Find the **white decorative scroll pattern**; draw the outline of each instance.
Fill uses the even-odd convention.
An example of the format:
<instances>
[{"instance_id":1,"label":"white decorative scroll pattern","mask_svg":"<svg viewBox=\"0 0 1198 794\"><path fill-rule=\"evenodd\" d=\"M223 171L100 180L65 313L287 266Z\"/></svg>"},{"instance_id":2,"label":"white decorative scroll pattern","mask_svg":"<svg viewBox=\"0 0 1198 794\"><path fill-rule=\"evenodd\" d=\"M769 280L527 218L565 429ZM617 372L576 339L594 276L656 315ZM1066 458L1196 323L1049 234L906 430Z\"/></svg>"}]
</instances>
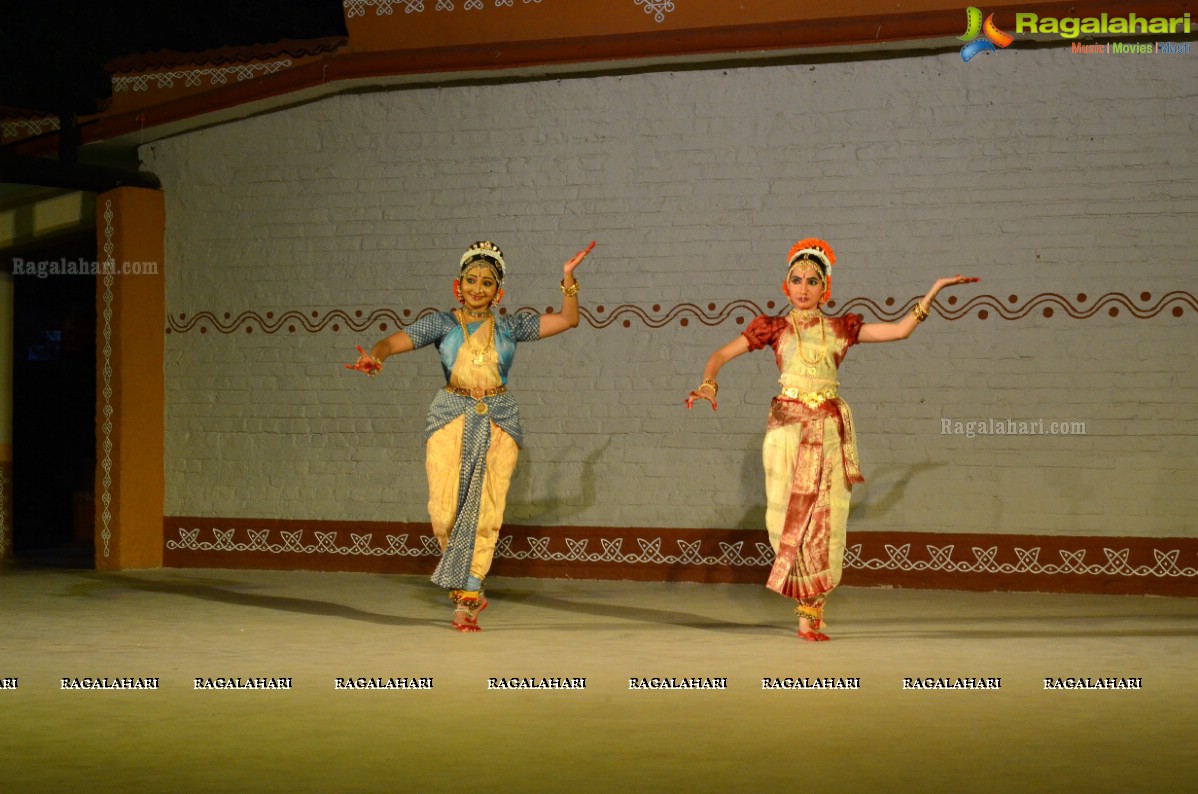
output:
<instances>
[{"instance_id":1,"label":"white decorative scroll pattern","mask_svg":"<svg viewBox=\"0 0 1198 794\"><path fill-rule=\"evenodd\" d=\"M372 547L373 533L358 534L350 533L351 545L337 544L336 532L313 531L314 542L304 542L305 530L279 531L279 541L271 541L269 529L246 529L246 540L235 540L236 529L212 529L212 540L200 540L200 528L186 529L180 528L178 538L168 540L165 547L169 550L244 552L265 552L273 554L294 553L304 554L327 553L347 555L418 557L440 556L441 550L435 538L428 536L420 537L422 546L412 547L407 545L408 534L397 535L383 534L387 547Z\"/></svg>"},{"instance_id":2,"label":"white decorative scroll pattern","mask_svg":"<svg viewBox=\"0 0 1198 794\"><path fill-rule=\"evenodd\" d=\"M238 82L250 80L261 75L273 74L293 65L293 61L287 57L276 61L252 64L237 64L225 67L208 67L200 69L131 75L116 77L112 80L114 93L129 91L136 92L145 91L151 88L164 89L174 88L177 81L181 81L184 87L204 87L206 79L208 87L227 84L234 77Z\"/></svg>"},{"instance_id":3,"label":"white decorative scroll pattern","mask_svg":"<svg viewBox=\"0 0 1198 794\"><path fill-rule=\"evenodd\" d=\"M717 565L758 566L772 565L774 554L769 544L755 543L756 556L745 556L744 542L719 543L720 555L703 555L700 550L700 541L677 540L678 554L662 552L663 538L635 538L639 549L624 552L622 538L598 539L602 550L587 552L588 539L564 538L567 552L552 552L547 548L551 538L527 538L529 551L516 551L512 549L514 539L510 536L504 536L497 542L496 557L518 560L533 560L547 562L610 562L626 564L657 564L711 566Z\"/></svg>"},{"instance_id":4,"label":"white decorative scroll pattern","mask_svg":"<svg viewBox=\"0 0 1198 794\"><path fill-rule=\"evenodd\" d=\"M102 372L103 422L101 426L103 455L102 459L101 524L102 556L107 559L110 555L112 491L112 457L113 443L112 439L114 407L112 401L113 394L112 381L113 372L112 353L113 288L115 268L114 250L114 212L111 200L106 200L104 214L103 307L102 313L103 321Z\"/></svg>"},{"instance_id":5,"label":"white decorative scroll pattern","mask_svg":"<svg viewBox=\"0 0 1198 794\"><path fill-rule=\"evenodd\" d=\"M393 14L393 7L397 5L403 5L405 13L421 12L425 9L423 0L344 0L343 7L346 11L347 18L352 18L358 16L365 16L367 8L374 7L376 16L385 16Z\"/></svg>"},{"instance_id":6,"label":"white decorative scroll pattern","mask_svg":"<svg viewBox=\"0 0 1198 794\"><path fill-rule=\"evenodd\" d=\"M57 117L41 117L43 118L19 119L7 120L0 123L0 138L9 138L39 135L44 132L58 130L60 125Z\"/></svg>"},{"instance_id":7,"label":"white decorative scroll pattern","mask_svg":"<svg viewBox=\"0 0 1198 794\"><path fill-rule=\"evenodd\" d=\"M375 16L392 16L396 6L402 6L405 14L422 13L426 10L426 0L342 0L347 18L365 16L368 10L373 8ZM485 9L485 0L462 0L461 11L476 11ZM434 10L440 12L452 12L457 10L454 0L435 0ZM499 8L513 8L515 0L494 0L494 7ZM544 0L520 0L524 4L540 3Z\"/></svg>"},{"instance_id":8,"label":"white decorative scroll pattern","mask_svg":"<svg viewBox=\"0 0 1198 794\"><path fill-rule=\"evenodd\" d=\"M1133 566L1129 564L1130 550L1104 548L1105 561L1086 563L1086 550L1059 550L1060 562L1040 562L1041 548L1015 548L1017 563L1001 563L997 561L998 547L972 547L973 560L953 560L955 547L951 544L941 547L927 546L929 560L910 560L911 543L898 546L885 544L887 559L863 559L861 543L845 548L844 567L857 569L914 572L982 573L1052 575L1077 574L1100 576L1115 575L1145 577L1198 576L1198 567L1181 567L1179 563L1181 551L1153 549L1154 564Z\"/></svg>"},{"instance_id":9,"label":"white decorative scroll pattern","mask_svg":"<svg viewBox=\"0 0 1198 794\"><path fill-rule=\"evenodd\" d=\"M655 21L660 24L665 20L665 15L676 10L675 3L670 0L634 0L638 6L642 6L646 14L653 14Z\"/></svg>"},{"instance_id":10,"label":"white decorative scroll pattern","mask_svg":"<svg viewBox=\"0 0 1198 794\"><path fill-rule=\"evenodd\" d=\"M243 539L238 539L238 528L211 529L211 539L201 537L201 528L179 528L177 537L166 540L167 550L242 552L291 553L307 554L326 553L350 556L438 557L441 553L440 546L432 536L419 536L420 546L408 546L409 534L382 534L386 546L372 546L373 533L350 533L350 544L338 543L336 531L310 531L313 541L304 540L308 530L278 530L278 540L272 539L270 529L246 529ZM528 550L515 550L512 536L504 536L497 543L495 556L499 558L553 562L605 562L640 564L767 566L772 564L773 552L767 543L755 543L746 557L745 542L719 543L720 554L701 554L699 541L677 541L678 554L662 551L663 538L636 538L638 550L624 551L622 539L600 539L601 550L587 551L588 539L565 538L566 552L549 550L550 537L526 538Z\"/></svg>"},{"instance_id":11,"label":"white decorative scroll pattern","mask_svg":"<svg viewBox=\"0 0 1198 794\"><path fill-rule=\"evenodd\" d=\"M1016 549L1017 563L999 563L997 547L972 549L974 560L953 560L954 546L928 547L929 560L910 560L911 545L885 545L887 559L863 558L861 543L847 547L843 564L850 569L920 572L1057 575L1080 574L1096 576L1175 577L1197 577L1198 567L1180 565L1180 549L1164 550L1154 549L1154 565L1130 565L1130 550L1104 548L1105 561L1086 563L1086 550L1059 550L1061 562L1040 562L1041 548ZM550 550L550 537L526 537L521 549L512 535L500 537L494 556L518 561L760 567L772 566L775 554L768 544L759 542L718 542L718 553L703 553L700 540L673 540L674 551L662 537L634 538L635 548L626 549L624 538L599 538L598 548L590 547L592 539L561 538L566 551ZM419 545L408 546L409 534L382 534L386 546L372 546L373 533L350 533L350 543L338 542L336 531L278 530L278 539L272 539L272 529L213 529L201 540L201 528L179 528L177 537L166 540L168 550L287 553L329 553L347 556L437 557L442 551L432 536L419 536Z\"/></svg>"}]
</instances>

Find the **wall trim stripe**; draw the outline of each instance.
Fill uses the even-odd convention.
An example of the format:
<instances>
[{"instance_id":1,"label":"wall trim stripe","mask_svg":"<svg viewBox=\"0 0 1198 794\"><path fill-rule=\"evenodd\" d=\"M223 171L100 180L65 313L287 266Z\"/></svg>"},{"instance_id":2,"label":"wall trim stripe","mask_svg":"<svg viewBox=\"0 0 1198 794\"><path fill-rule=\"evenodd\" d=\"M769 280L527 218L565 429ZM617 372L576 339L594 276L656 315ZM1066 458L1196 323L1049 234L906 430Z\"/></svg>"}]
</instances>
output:
<instances>
[{"instance_id":1,"label":"wall trim stripe","mask_svg":"<svg viewBox=\"0 0 1198 794\"><path fill-rule=\"evenodd\" d=\"M1172 291L1158 297L1146 292L1136 296L1110 292L1094 299L1082 293L1072 298L1054 293L1043 293L1027 297L980 295L961 302L956 295L934 303L931 311L943 320L986 319L1020 320L1034 313L1047 319L1059 312L1074 320L1089 319L1099 314L1114 318L1124 315L1138 319L1151 319L1166 314L1176 317L1198 314L1198 296L1188 292ZM382 332L403 327L440 309L428 307L419 310L355 309L259 311L215 312L206 310L168 315L167 334L214 331L221 334L244 333L318 333L325 330L362 332L373 329ZM675 324L686 326L692 321L711 328L729 322L743 324L760 314L775 314L782 309L772 300L762 306L748 299L738 299L722 305L681 303L666 307L662 304L580 307L581 322L599 330L617 323L629 328L633 322L653 329ZM891 296L879 302L867 297L854 297L841 304L833 301L828 304L835 314L858 311L884 323L896 320L912 309L918 296L901 301ZM521 307L511 312L539 312L537 307Z\"/></svg>"},{"instance_id":2,"label":"wall trim stripe","mask_svg":"<svg viewBox=\"0 0 1198 794\"><path fill-rule=\"evenodd\" d=\"M1002 535L895 531L891 532L849 532L843 585L936 589L1198 596L1198 538ZM725 583L764 583L773 555L764 531L601 527L542 527L505 525L497 550L492 576L505 576ZM427 524L172 516L164 519L164 565L168 567L344 571L402 574L431 574L440 552Z\"/></svg>"},{"instance_id":3,"label":"wall trim stripe","mask_svg":"<svg viewBox=\"0 0 1198 794\"><path fill-rule=\"evenodd\" d=\"M113 354L113 338L115 250L115 213L112 199L106 199L103 215L104 222L103 235L104 272L101 296L101 383L100 388L102 421L100 427L100 449L102 453L99 465L101 471L100 508L100 553L106 560L111 554L113 507L113 495L112 491L114 468L113 462L115 411L113 380L114 371Z\"/></svg>"}]
</instances>

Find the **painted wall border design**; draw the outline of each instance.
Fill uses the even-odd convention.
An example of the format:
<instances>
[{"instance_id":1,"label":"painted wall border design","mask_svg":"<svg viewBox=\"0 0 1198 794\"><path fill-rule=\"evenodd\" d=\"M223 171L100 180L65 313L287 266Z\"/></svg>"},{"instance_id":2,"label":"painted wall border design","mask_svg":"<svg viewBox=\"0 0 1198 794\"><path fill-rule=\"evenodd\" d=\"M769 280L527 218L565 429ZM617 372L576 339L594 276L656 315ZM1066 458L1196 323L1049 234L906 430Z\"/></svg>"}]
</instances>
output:
<instances>
[{"instance_id":1,"label":"painted wall border design","mask_svg":"<svg viewBox=\"0 0 1198 794\"><path fill-rule=\"evenodd\" d=\"M946 589L1177 595L1198 596L1198 538L1162 538L957 534L906 532L850 532L845 557L845 585ZM762 583L774 558L764 531L615 528L611 527L537 527L514 525L505 527L496 550L495 574L513 576L749 583ZM365 571L385 573L430 573L440 552L426 525L416 524L181 517L168 517L164 522L164 565L171 567L207 567Z\"/></svg>"},{"instance_id":2,"label":"painted wall border design","mask_svg":"<svg viewBox=\"0 0 1198 794\"><path fill-rule=\"evenodd\" d=\"M665 21L666 14L671 13L676 10L676 4L671 0L635 0L636 5L641 6L646 14L650 14L654 16L654 21L659 24Z\"/></svg>"},{"instance_id":3,"label":"painted wall border design","mask_svg":"<svg viewBox=\"0 0 1198 794\"><path fill-rule=\"evenodd\" d=\"M955 295L933 305L933 313L949 322L973 317L979 320L998 319L1011 321L1023 319L1036 312L1045 319L1055 316L1058 309L1073 320L1091 319L1101 312L1114 319L1125 313L1136 319L1151 319L1167 314L1177 318L1198 313L1198 296L1190 292L1172 291L1155 298L1147 291L1135 297L1119 293L1107 293L1093 300L1083 292L1073 299L1054 293L1042 293L1020 301L1016 294L1001 298L991 295L976 296L962 303ZM248 310L235 314L204 310L193 313L168 314L166 333L215 332L223 334L260 332L266 334L349 330L355 332L401 328L440 309L428 307L416 311L383 309L364 310L334 309L323 311L286 310L282 312ZM731 321L741 326L759 314L777 313L781 309L775 301L768 301L763 307L751 300L735 300L723 305L682 303L667 307L661 304L580 307L581 320L593 328L603 329L618 323L628 329L634 322L654 329L677 323L685 328L692 320L711 328ZM833 300L828 306L837 313L861 312L881 321L894 321L909 311L918 298L914 297L901 302L892 297L879 301L856 296L841 304ZM539 311L532 307L519 307L514 313Z\"/></svg>"},{"instance_id":4,"label":"painted wall border design","mask_svg":"<svg viewBox=\"0 0 1198 794\"><path fill-rule=\"evenodd\" d=\"M5 139L39 135L45 132L57 131L60 127L60 123L57 117L47 116L37 118L11 119L0 122L0 137Z\"/></svg>"},{"instance_id":5,"label":"painted wall border design","mask_svg":"<svg viewBox=\"0 0 1198 794\"><path fill-rule=\"evenodd\" d=\"M484 0L426 0L342 0L347 19L365 16L368 9L373 9L375 16L392 16L397 7L402 8L404 14L417 14L424 13L430 4L435 12L452 12L459 9L463 11L483 11L487 5ZM646 14L652 15L656 23L660 24L665 21L666 15L676 10L676 3L672 0L633 0L635 5L642 8ZM514 8L516 0L493 0L493 7L498 8ZM540 4L543 0L519 0L522 5Z\"/></svg>"},{"instance_id":6,"label":"painted wall border design","mask_svg":"<svg viewBox=\"0 0 1198 794\"><path fill-rule=\"evenodd\" d=\"M340 532L302 529L286 530L224 528L210 527L202 540L200 527L186 528L178 525L176 538L167 538L165 549L173 551L265 552L272 555L325 553L345 556L440 557L441 551L432 534L418 535L416 545L409 544L410 531L400 534L382 533L383 546L374 545L374 532L348 532L349 543L342 543ZM624 551L625 538L599 538L598 549L587 550L592 538L560 537L566 551L550 549L551 537L524 534L521 539L528 548L515 549L516 540L511 534L501 536L496 547L496 558L522 561L636 564L770 566L774 555L768 543L754 542L749 556L745 556L746 541L729 542L717 541L719 554L703 553L700 540L673 539L678 547L678 554L663 552L664 537L635 538L636 549ZM311 533L312 542L305 542L305 533ZM246 539L238 539L239 531Z\"/></svg>"},{"instance_id":7,"label":"painted wall border design","mask_svg":"<svg viewBox=\"0 0 1198 794\"><path fill-rule=\"evenodd\" d=\"M185 87L212 87L229 84L231 78L236 78L237 82L247 81L259 76L274 74L293 65L293 61L289 57L274 61L250 64L242 64L153 73L119 76L112 79L113 92L142 92L152 89L174 89L176 81L181 81ZM207 86L203 85L206 78Z\"/></svg>"},{"instance_id":8,"label":"painted wall border design","mask_svg":"<svg viewBox=\"0 0 1198 794\"><path fill-rule=\"evenodd\" d=\"M392 16L395 7L401 7L405 14L423 13L429 4L428 0L342 0L347 19L366 15L367 9L373 8L375 16ZM458 0L461 4L461 11L482 11L485 6L484 0ZM451 12L456 9L455 0L432 0L434 10L440 12ZM514 0L492 0L496 8L514 6ZM519 0L523 4L539 4L543 0Z\"/></svg>"},{"instance_id":9,"label":"painted wall border design","mask_svg":"<svg viewBox=\"0 0 1198 794\"><path fill-rule=\"evenodd\" d=\"M487 6L486 0L343 0L343 7L348 19L367 15L367 10L372 9L375 16L392 16L397 8L401 8L404 14L423 14L430 6L434 12L481 11ZM665 15L676 10L676 4L671 0L633 0L634 4L643 8L646 14L653 14L655 22L660 23L664 21ZM522 5L541 4L544 0L491 0L495 8L513 8L518 3Z\"/></svg>"},{"instance_id":10,"label":"painted wall border design","mask_svg":"<svg viewBox=\"0 0 1198 794\"><path fill-rule=\"evenodd\" d=\"M104 217L104 262L102 323L102 403L101 446L103 454L100 462L102 474L101 483L101 554L106 560L110 555L111 528L112 514L112 462L114 414L112 379L113 375L112 346L113 290L115 266L114 220L113 201L105 200Z\"/></svg>"},{"instance_id":11,"label":"painted wall border design","mask_svg":"<svg viewBox=\"0 0 1198 794\"><path fill-rule=\"evenodd\" d=\"M1114 576L1157 577L1180 576L1190 578L1198 577L1198 565L1179 567L1181 551L1177 549L1163 550L1153 547L1153 564L1130 564L1130 548L1112 548L1102 545L1103 561L1095 563L1086 561L1086 554L1096 549L1058 549L1060 562L1041 562L1042 547L1036 546L1027 548L1013 547L1016 563L998 561L999 546L971 547L972 559L954 559L955 544L949 543L942 546L926 545L927 559L911 559L912 543L899 545L883 544L887 559L862 557L862 544L850 544L846 546L845 568L876 571L971 573L1033 574L1044 575L1080 574L1094 576Z\"/></svg>"}]
</instances>

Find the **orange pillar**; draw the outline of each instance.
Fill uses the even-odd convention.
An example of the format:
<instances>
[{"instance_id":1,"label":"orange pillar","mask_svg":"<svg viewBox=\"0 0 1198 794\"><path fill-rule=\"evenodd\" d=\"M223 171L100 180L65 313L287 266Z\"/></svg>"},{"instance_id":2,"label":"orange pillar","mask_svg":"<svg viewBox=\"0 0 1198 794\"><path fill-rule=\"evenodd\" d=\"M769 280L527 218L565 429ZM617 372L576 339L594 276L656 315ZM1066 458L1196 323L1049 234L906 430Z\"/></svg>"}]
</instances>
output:
<instances>
[{"instance_id":1,"label":"orange pillar","mask_svg":"<svg viewBox=\"0 0 1198 794\"><path fill-rule=\"evenodd\" d=\"M98 571L162 566L164 493L164 345L165 341L164 200L162 192L140 188L119 188L96 196L99 272L97 276L97 441L95 562Z\"/></svg>"}]
</instances>

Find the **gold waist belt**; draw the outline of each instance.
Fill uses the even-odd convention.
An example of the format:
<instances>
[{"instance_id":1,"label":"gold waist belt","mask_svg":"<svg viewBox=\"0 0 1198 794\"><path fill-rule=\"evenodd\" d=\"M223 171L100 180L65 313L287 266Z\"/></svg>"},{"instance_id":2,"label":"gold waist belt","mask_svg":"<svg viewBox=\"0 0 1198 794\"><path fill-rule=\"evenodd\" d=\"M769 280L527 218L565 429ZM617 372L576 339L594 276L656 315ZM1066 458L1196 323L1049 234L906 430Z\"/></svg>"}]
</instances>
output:
<instances>
[{"instance_id":1,"label":"gold waist belt","mask_svg":"<svg viewBox=\"0 0 1198 794\"><path fill-rule=\"evenodd\" d=\"M502 386L486 389L481 388L469 389L447 385L444 387L446 391L459 396L472 398L477 400L482 398L495 396L503 394L507 392L506 386Z\"/></svg>"},{"instance_id":2,"label":"gold waist belt","mask_svg":"<svg viewBox=\"0 0 1198 794\"><path fill-rule=\"evenodd\" d=\"M799 401L813 410L828 401L838 397L837 388L833 386L817 391L803 392L797 387L786 387L781 390L780 396L789 399Z\"/></svg>"}]
</instances>

